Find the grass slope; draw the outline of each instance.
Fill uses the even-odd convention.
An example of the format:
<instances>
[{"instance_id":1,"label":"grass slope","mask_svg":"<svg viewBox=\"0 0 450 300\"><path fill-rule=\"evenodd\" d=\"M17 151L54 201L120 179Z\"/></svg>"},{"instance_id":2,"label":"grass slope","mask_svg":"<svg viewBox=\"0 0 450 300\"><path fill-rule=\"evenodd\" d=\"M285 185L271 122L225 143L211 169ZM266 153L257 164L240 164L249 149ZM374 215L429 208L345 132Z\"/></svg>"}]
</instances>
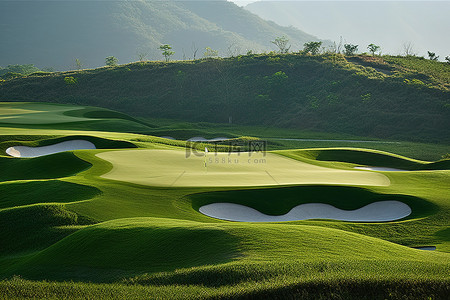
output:
<instances>
[{"instance_id":1,"label":"grass slope","mask_svg":"<svg viewBox=\"0 0 450 300\"><path fill-rule=\"evenodd\" d=\"M227 123L230 116L235 124L263 125L395 139L406 139L412 141L434 141L448 144L449 112L448 84L442 84L445 74L438 78L427 74L419 68L405 67L393 60L377 58L373 61L364 57L364 65L352 62L351 58L333 55L307 56L298 54L278 55L261 54L222 59L213 59L164 63L160 62L135 63L116 67L51 74L47 76L33 76L5 81L0 86L0 99L6 101L22 101L30 99L63 103L90 105L94 104L138 116L181 119L185 120ZM70 75L78 80L77 85L67 85L63 79ZM444 63L432 62L437 71L448 68ZM388 74L379 71L380 65L393 70Z\"/></svg>"},{"instance_id":2,"label":"grass slope","mask_svg":"<svg viewBox=\"0 0 450 300\"><path fill-rule=\"evenodd\" d=\"M428 162L416 160L382 151L371 150L367 149L343 148L325 149L327 148L318 148L320 149L296 150L291 150L277 151L276 153L295 159L310 161L312 160L350 163L356 165L396 168L402 170L446 170L450 169L450 160L444 159L434 162Z\"/></svg>"},{"instance_id":3,"label":"grass slope","mask_svg":"<svg viewBox=\"0 0 450 300\"><path fill-rule=\"evenodd\" d=\"M185 158L185 142L123 132L77 131L66 129L66 123L59 123L55 127L30 129L1 127L0 145L4 151L6 146L19 143L34 146L75 138L91 139L101 149L66 152L37 158L19 159L0 157L0 181L0 294L6 298L147 298L283 298L406 299L429 298L444 299L448 293L450 234L448 223L450 212L448 197L450 172L445 160L434 164L384 152L360 149L310 149L267 152L268 165L255 167L213 165L208 171L214 184L200 187L193 175L190 186L141 185L129 179L134 176L148 182L161 181L169 172L204 173L204 157ZM381 223L357 223L326 220L310 220L271 224L253 224L228 222L207 217L197 211L199 206L209 202L222 201L245 203L269 214L283 213L297 203L321 201L346 209L356 208L368 203L389 198L403 201L413 207L413 214L404 220ZM254 176L267 169L271 172L278 168L280 174L297 169L310 175L315 172L328 180L327 185L265 186L254 187ZM430 170L403 172L369 172L352 170L356 164L370 164L418 169L430 166ZM381 179L389 180L389 185L352 186L363 179L371 181ZM221 177L231 171L230 186L218 186ZM435 245L438 251L420 251L408 247ZM338 185L344 174L352 174L349 186ZM92 113L89 109L73 110L83 118ZM117 173L121 167L135 168L133 172ZM103 177L115 169L116 179L112 180ZM58 114L48 114L50 123L59 118ZM112 162L101 159L102 154L114 157ZM215 133L222 129L205 127L205 131ZM88 130L93 123L81 120ZM138 147L147 149L125 149L121 148ZM9 111L10 115L22 113Z\"/></svg>"},{"instance_id":4,"label":"grass slope","mask_svg":"<svg viewBox=\"0 0 450 300\"><path fill-rule=\"evenodd\" d=\"M440 264L448 269L447 254L414 250L377 239L333 229L311 226L235 224L212 224L198 223L180 220L170 220L145 218L110 221L83 229L71 235L52 246L27 259L12 270L33 279L67 279L71 278L94 281L107 281L148 271L152 273L189 267L213 264L218 265L232 261L235 266L248 262L255 263L267 261L285 263L292 259L309 263L316 261L343 261L363 259L368 261L393 260L399 257L405 261L421 261ZM209 280L202 280L203 284L210 285ZM305 252L305 247L315 251Z\"/></svg>"},{"instance_id":5,"label":"grass slope","mask_svg":"<svg viewBox=\"0 0 450 300\"><path fill-rule=\"evenodd\" d=\"M94 107L67 105L63 105L55 103L0 102L0 127L30 128L55 129L61 128L76 130L93 130L127 132L144 132L150 129L153 125L141 121L124 114L105 109Z\"/></svg>"},{"instance_id":6,"label":"grass slope","mask_svg":"<svg viewBox=\"0 0 450 300\"><path fill-rule=\"evenodd\" d=\"M13 158L0 157L0 164L2 171L0 174L0 180L4 181L17 180L44 179L50 179L70 176L87 169L92 166L91 164L79 159L72 152L63 152L45 156L34 158L15 159Z\"/></svg>"}]
</instances>

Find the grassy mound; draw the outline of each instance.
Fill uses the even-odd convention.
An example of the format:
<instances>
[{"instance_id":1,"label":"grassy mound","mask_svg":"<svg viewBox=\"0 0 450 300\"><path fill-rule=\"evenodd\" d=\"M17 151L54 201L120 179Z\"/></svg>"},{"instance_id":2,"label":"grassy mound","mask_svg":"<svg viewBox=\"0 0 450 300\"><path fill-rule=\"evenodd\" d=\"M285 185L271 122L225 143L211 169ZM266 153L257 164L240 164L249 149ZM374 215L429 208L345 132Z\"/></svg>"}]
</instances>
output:
<instances>
[{"instance_id":1,"label":"grassy mound","mask_svg":"<svg viewBox=\"0 0 450 300\"><path fill-rule=\"evenodd\" d=\"M44 250L20 262L7 273L19 274L27 278L40 279L72 279L102 282L133 276L141 276L133 281L138 283L161 284L199 284L219 286L249 280L252 275L254 280L259 281L265 275L272 278L288 270L302 261L310 271L320 274L320 265L325 261L336 262L335 272L346 273L339 264L351 261L365 266L364 270L377 261L402 261L410 265L402 268L411 271L415 263L426 262L432 265L448 266L446 254L416 250L394 244L378 239L334 229L313 226L269 225L245 225L233 223L209 224L188 221L151 218L137 218L110 221L82 229ZM443 275L442 270L430 268L427 273L437 276ZM188 267L187 271L158 275L160 271L168 272ZM306 271L303 267L293 273L302 273ZM214 264L214 267L190 268ZM260 271L255 271L255 264L260 266ZM182 275L190 272L192 277Z\"/></svg>"},{"instance_id":2,"label":"grassy mound","mask_svg":"<svg viewBox=\"0 0 450 300\"><path fill-rule=\"evenodd\" d=\"M54 103L0 102L0 127L32 128L51 129L90 130L121 132L145 132L149 130L154 126L138 120L125 114L101 108L80 106L58 104Z\"/></svg>"},{"instance_id":3,"label":"grassy mound","mask_svg":"<svg viewBox=\"0 0 450 300\"><path fill-rule=\"evenodd\" d=\"M2 171L0 174L0 181L20 180L41 179L51 179L71 176L87 169L91 167L91 164L85 161L80 159L71 152L63 152L34 158L12 158L0 157L0 167Z\"/></svg>"},{"instance_id":4,"label":"grassy mound","mask_svg":"<svg viewBox=\"0 0 450 300\"><path fill-rule=\"evenodd\" d=\"M88 118L95 119L120 119L127 120L132 122L139 123L150 128L156 127L157 126L142 121L132 117L126 114L111 110L95 107L85 107L78 110L64 112L65 115L71 116Z\"/></svg>"},{"instance_id":5,"label":"grassy mound","mask_svg":"<svg viewBox=\"0 0 450 300\"><path fill-rule=\"evenodd\" d=\"M17 299L26 298L40 298L51 299L55 298L74 299L92 298L97 299L153 299L157 298L170 299L186 299L186 294L191 299L217 299L222 298L245 299L289 299L293 298L322 300L335 299L373 300L394 299L414 300L419 299L447 299L449 281L444 279L424 279L413 273L388 280L380 278L358 278L354 276L349 276L344 278L304 279L300 276L289 280L284 276L262 282L253 282L243 285L238 289L230 286L216 287L181 285L158 286L128 285L117 283L107 284L37 281L31 281L16 277L0 281L0 293L7 298Z\"/></svg>"},{"instance_id":6,"label":"grassy mound","mask_svg":"<svg viewBox=\"0 0 450 300\"><path fill-rule=\"evenodd\" d=\"M0 243L0 254L5 254L24 253L45 248L53 244L62 238L75 231L78 228L66 228L61 226L92 224L93 221L68 210L63 205L57 204L40 204L0 210L0 239L3 243Z\"/></svg>"},{"instance_id":7,"label":"grassy mound","mask_svg":"<svg viewBox=\"0 0 450 300\"><path fill-rule=\"evenodd\" d=\"M228 123L230 116L234 124L249 125L260 125L392 139L448 143L450 134L448 125L449 107L448 67L445 63L424 61L424 67L414 70L415 59L383 57L363 65L355 63L343 56L327 54L314 56L295 54L278 55L274 54L259 54L220 59L208 59L167 63L157 62L140 62L115 67L57 73L50 76L40 76L8 80L0 84L0 99L7 101L31 100L100 106L118 110L135 116L221 123ZM73 86L64 85L64 79L67 75L76 78L77 84ZM365 62L372 58L361 56ZM426 71L433 67L433 75Z\"/></svg>"},{"instance_id":8,"label":"grassy mound","mask_svg":"<svg viewBox=\"0 0 450 300\"><path fill-rule=\"evenodd\" d=\"M201 193L189 195L188 198L192 203L192 207L197 211L202 206L213 203L232 203L244 205L255 209L267 215L283 215L287 213L294 207L301 204L310 203L322 203L332 205L340 209L351 210L357 209L374 202L380 201L395 200L408 204L412 210L412 214L406 218L413 218L427 216L437 211L437 207L431 203L417 197L395 194L379 194L366 189L353 187L335 186L294 186L292 187L254 189L222 191Z\"/></svg>"},{"instance_id":9,"label":"grassy mound","mask_svg":"<svg viewBox=\"0 0 450 300\"><path fill-rule=\"evenodd\" d=\"M101 193L98 189L94 187L56 180L50 180L46 181L17 182L7 183L0 184L0 209L46 202L47 203L61 203L74 202L87 199L90 199Z\"/></svg>"},{"instance_id":10,"label":"grassy mound","mask_svg":"<svg viewBox=\"0 0 450 300\"><path fill-rule=\"evenodd\" d=\"M237 240L222 228L212 225L186 221L175 221L164 219L135 218L111 221L88 227L73 234L38 254L29 260L15 272L34 278L61 278L65 279L74 278L92 281L102 281L116 279L120 276L138 274L144 272L169 271L182 267L191 267L209 264L219 264L229 261L236 256Z\"/></svg>"},{"instance_id":11,"label":"grassy mound","mask_svg":"<svg viewBox=\"0 0 450 300\"><path fill-rule=\"evenodd\" d=\"M295 150L277 151L276 153L295 159L305 159L321 161L343 162L361 165L380 167L387 167L408 170L446 170L450 169L450 160L447 159L435 162L428 162L416 160L386 152L367 149L341 148L321 148L317 149Z\"/></svg>"}]
</instances>

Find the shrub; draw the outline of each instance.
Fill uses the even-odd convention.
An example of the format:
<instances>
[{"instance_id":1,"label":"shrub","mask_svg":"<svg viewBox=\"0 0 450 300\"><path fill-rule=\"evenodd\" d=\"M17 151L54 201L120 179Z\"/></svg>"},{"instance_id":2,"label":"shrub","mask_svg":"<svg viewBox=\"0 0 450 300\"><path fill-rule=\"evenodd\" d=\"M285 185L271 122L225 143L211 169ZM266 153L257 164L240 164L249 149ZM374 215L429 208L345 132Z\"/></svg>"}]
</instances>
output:
<instances>
[{"instance_id":1,"label":"shrub","mask_svg":"<svg viewBox=\"0 0 450 300\"><path fill-rule=\"evenodd\" d=\"M112 56L108 56L107 58L106 56L105 62L107 66L111 66L111 67L119 65L118 64L118 59L116 57Z\"/></svg>"},{"instance_id":2,"label":"shrub","mask_svg":"<svg viewBox=\"0 0 450 300\"><path fill-rule=\"evenodd\" d=\"M75 78L71 76L68 76L64 78L65 83L68 85L74 85L78 83L78 80Z\"/></svg>"}]
</instances>

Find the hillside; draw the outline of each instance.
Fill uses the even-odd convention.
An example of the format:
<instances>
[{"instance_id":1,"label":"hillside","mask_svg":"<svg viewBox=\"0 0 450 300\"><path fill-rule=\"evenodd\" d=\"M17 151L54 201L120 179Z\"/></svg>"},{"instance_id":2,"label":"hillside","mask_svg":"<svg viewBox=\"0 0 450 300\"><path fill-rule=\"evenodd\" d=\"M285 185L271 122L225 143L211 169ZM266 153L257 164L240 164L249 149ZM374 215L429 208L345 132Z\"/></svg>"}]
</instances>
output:
<instances>
[{"instance_id":1,"label":"hillside","mask_svg":"<svg viewBox=\"0 0 450 300\"><path fill-rule=\"evenodd\" d=\"M249 50L258 51L275 49L271 42L275 37L285 35L289 37L293 46L298 49L306 42L318 39L297 29L279 26L272 22L268 22L230 2L222 1L139 1L0 1L0 54L0 67L15 64L36 64L39 68L52 67L58 70L75 69L75 58L79 59L84 67L96 67L104 65L105 57L115 55L121 63L138 61L138 53L145 54L147 59L156 60L162 58L159 46L165 43L171 44L175 52L174 59L194 58L194 50L196 58L202 58L206 46L218 50L221 56L239 53L245 53Z\"/></svg>"},{"instance_id":2,"label":"hillside","mask_svg":"<svg viewBox=\"0 0 450 300\"><path fill-rule=\"evenodd\" d=\"M234 58L171 62L167 63L156 62L136 63L116 67L60 73L40 73L26 77L3 81L0 85L0 101L37 101L99 106L141 117L168 118L197 122L229 123L230 117L234 124L271 126L392 139L448 143L450 139L449 65L419 58L354 56L348 57L330 55L312 56L291 54L287 55L259 55L239 56Z\"/></svg>"}]
</instances>

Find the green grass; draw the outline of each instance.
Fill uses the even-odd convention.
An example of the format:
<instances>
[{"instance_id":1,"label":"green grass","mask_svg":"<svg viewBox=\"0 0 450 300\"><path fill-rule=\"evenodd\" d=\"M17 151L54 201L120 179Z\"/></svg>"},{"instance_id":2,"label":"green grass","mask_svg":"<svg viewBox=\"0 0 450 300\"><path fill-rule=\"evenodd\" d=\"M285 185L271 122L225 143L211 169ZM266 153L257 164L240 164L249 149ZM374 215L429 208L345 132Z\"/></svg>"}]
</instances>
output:
<instances>
[{"instance_id":1,"label":"green grass","mask_svg":"<svg viewBox=\"0 0 450 300\"><path fill-rule=\"evenodd\" d=\"M379 276L367 276L363 278L356 276L348 276L344 278L340 274L310 278L301 276L296 277L280 276L264 281L241 283L239 290L232 286L212 287L200 285L159 285L155 286L127 285L118 283L106 284L36 281L30 281L15 277L8 280L0 281L0 290L6 298L46 298L83 299L87 298L104 299L140 299L144 298L185 299L187 294L192 299L212 299L223 298L246 299L250 298L267 299L279 298L328 299L341 297L345 299L412 299L428 298L435 299L445 299L448 293L448 279L427 279L421 278L415 273L407 273L402 276L384 279ZM252 271L256 272L259 270L257 265ZM297 266L304 266L304 263Z\"/></svg>"},{"instance_id":2,"label":"green grass","mask_svg":"<svg viewBox=\"0 0 450 300\"><path fill-rule=\"evenodd\" d=\"M142 117L176 119L193 122L227 123L230 116L234 124L288 128L306 131L327 132L346 135L369 136L373 138L449 144L448 115L449 111L448 64L417 59L385 57L377 58L361 56L364 60L375 59L367 65L353 63L349 57L327 54L314 56L295 54L280 55L274 54L259 54L220 59L210 59L164 63L158 62L140 62L115 67L57 73L47 76L34 76L8 80L0 84L0 101L39 101L65 103L73 105L95 105ZM77 78L78 84L68 87L63 81L66 76ZM166 132L148 127L148 133ZM385 68L392 70L386 75Z\"/></svg>"},{"instance_id":3,"label":"green grass","mask_svg":"<svg viewBox=\"0 0 450 300\"><path fill-rule=\"evenodd\" d=\"M437 207L422 199L409 196L394 194L378 194L365 189L353 187L313 185L315 186L297 186L276 188L237 190L201 193L188 196L192 202L193 208L198 210L201 206L213 203L232 203L244 205L255 209L267 215L283 215L287 213L294 207L301 204L310 203L322 203L329 204L341 209L350 210L354 210L374 202L392 200L400 201L409 205L413 212L406 219L424 217L436 212Z\"/></svg>"},{"instance_id":4,"label":"green grass","mask_svg":"<svg viewBox=\"0 0 450 300\"><path fill-rule=\"evenodd\" d=\"M63 152L41 157L33 158L16 159L12 158L0 157L0 164L2 171L0 174L0 180L4 181L19 180L44 179L50 179L70 176L87 169L91 167L91 164L85 161L78 159L72 152Z\"/></svg>"},{"instance_id":5,"label":"green grass","mask_svg":"<svg viewBox=\"0 0 450 300\"><path fill-rule=\"evenodd\" d=\"M402 156L380 151L364 149L350 148L335 148L331 149L323 148L317 149L299 150L291 151L293 150L277 151L276 153L295 159L301 159L321 161L342 162L348 163L356 165L394 168L411 171L418 170L446 170L450 169L450 160L447 159L434 162L419 161Z\"/></svg>"},{"instance_id":6,"label":"green grass","mask_svg":"<svg viewBox=\"0 0 450 300\"><path fill-rule=\"evenodd\" d=\"M11 268L7 272L18 273L32 279L72 279L104 282L140 274L148 270L154 273L163 271L167 272L188 267L227 264L243 265L250 263L270 261L283 263L291 259L308 263L316 261L365 260L371 261L386 260L394 260L399 257L406 261L421 261L446 265L446 254L420 251L397 245L377 239L339 230L313 226L301 225L297 226L266 224L262 225L235 223L209 224L178 220L169 220L149 218L135 218L110 221L82 229L44 250L26 259ZM305 249L312 249L306 253Z\"/></svg>"},{"instance_id":7,"label":"green grass","mask_svg":"<svg viewBox=\"0 0 450 300\"><path fill-rule=\"evenodd\" d=\"M237 186L285 185L294 184L343 184L384 186L389 184L389 179L383 175L371 172L352 170L341 170L321 167L290 159L275 154L247 153L209 153L205 157L203 153L193 153L176 150L136 150L108 151L95 155L107 161L113 165L113 169L101 176L104 178L152 186L161 186L200 187L208 186L212 187Z\"/></svg>"},{"instance_id":8,"label":"green grass","mask_svg":"<svg viewBox=\"0 0 450 300\"><path fill-rule=\"evenodd\" d=\"M76 130L94 130L120 132L145 132L154 126L121 113L105 109L85 106L67 105L63 105L55 103L4 102L0 102L0 125L1 127L30 128L54 129L61 128Z\"/></svg>"},{"instance_id":9,"label":"green grass","mask_svg":"<svg viewBox=\"0 0 450 300\"><path fill-rule=\"evenodd\" d=\"M45 203L27 206L23 206L0 210L0 228L3 228L0 232L2 243L0 246L0 253L4 256L0 262L0 267L3 263L7 265L9 260L15 261L15 256L19 256L29 253L33 251L45 249L62 238L73 232L79 228L61 227L62 226L70 226L83 224L92 224L92 220L78 215L74 212L70 211L60 204L53 204ZM1 270L6 271L4 265Z\"/></svg>"},{"instance_id":10,"label":"green grass","mask_svg":"<svg viewBox=\"0 0 450 300\"><path fill-rule=\"evenodd\" d=\"M2 209L33 204L41 203L43 198L48 203L61 203L74 202L93 198L101 192L97 189L90 186L85 186L68 182L57 180L48 180L46 181L23 181L5 182L0 184L0 210Z\"/></svg>"},{"instance_id":11,"label":"green grass","mask_svg":"<svg viewBox=\"0 0 450 300\"><path fill-rule=\"evenodd\" d=\"M390 299L444 299L448 294L450 267L449 199L450 173L447 160L432 162L437 153L429 154L427 150L445 151L445 145L409 144L386 144L381 140L373 145L391 147L393 153L357 148L337 148L287 149L292 141L276 141L279 150L266 153L266 164L210 164L206 172L204 157L192 155L186 159L186 143L137 133L97 131L90 121L79 121L87 130L71 130L68 123L26 129L19 126L0 127L0 151L14 145L42 146L69 139L84 139L92 141L100 149L66 152L35 158L20 159L0 156L0 295L4 298L104 298L131 299L154 298L231 298ZM328 203L343 209L354 209L376 201L393 199L408 203L414 212L403 220L378 223L359 223L328 220L310 220L276 223L239 223L214 219L197 212L201 205L217 202L230 202L248 205L268 214L283 214L295 205L312 202ZM191 128L215 138L217 133L228 133L232 136L297 137L298 131L190 123ZM118 118L157 130L176 131L185 125L162 120L137 122L119 114ZM408 172L378 172L353 170L355 165L371 165L417 170ZM71 110L83 119L98 110ZM420 251L409 247L436 245L437 251ZM422 153L421 160L404 157L407 152ZM327 133L324 138L355 138ZM60 117L56 114L49 114L49 123ZM115 112L99 112L109 119ZM314 136L314 132L303 132L305 138ZM227 158L228 152L222 152L216 157ZM9 110L7 114L19 114L23 112ZM243 153L232 157L247 158Z\"/></svg>"}]
</instances>

